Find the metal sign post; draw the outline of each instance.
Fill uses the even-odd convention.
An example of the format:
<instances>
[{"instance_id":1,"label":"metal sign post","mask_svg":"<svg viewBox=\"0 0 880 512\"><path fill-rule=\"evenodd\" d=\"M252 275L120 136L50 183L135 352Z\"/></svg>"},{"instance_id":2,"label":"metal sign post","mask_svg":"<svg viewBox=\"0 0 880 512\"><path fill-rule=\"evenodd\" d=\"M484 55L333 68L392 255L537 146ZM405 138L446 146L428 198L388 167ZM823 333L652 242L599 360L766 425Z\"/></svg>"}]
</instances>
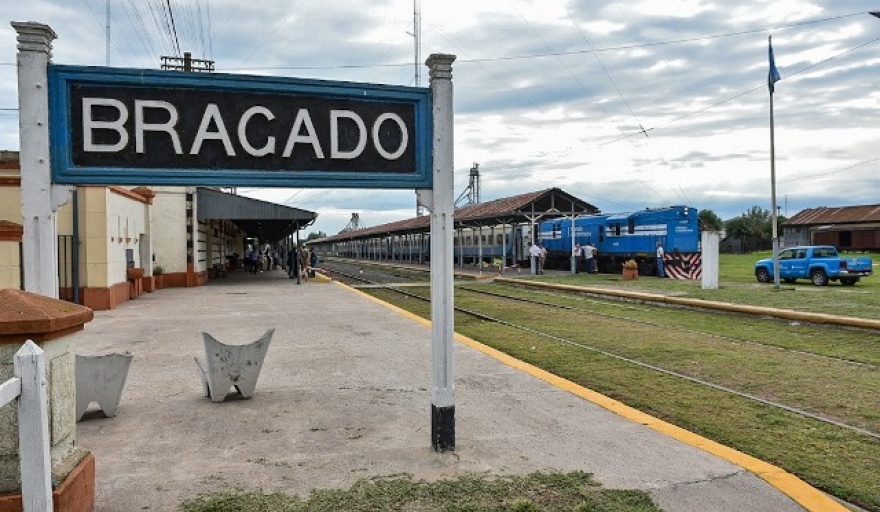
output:
<instances>
[{"instance_id":1,"label":"metal sign post","mask_svg":"<svg viewBox=\"0 0 880 512\"><path fill-rule=\"evenodd\" d=\"M50 167L48 88L47 69L50 61L52 42L57 36L49 26L33 22L13 22L12 25L18 34L18 53L17 58L20 123L20 156L23 230L21 263L24 273L24 290L58 299L58 271L56 211L70 199L70 187L52 185Z\"/></svg>"},{"instance_id":2,"label":"metal sign post","mask_svg":"<svg viewBox=\"0 0 880 512\"><path fill-rule=\"evenodd\" d=\"M433 187L431 196L430 249L432 343L431 443L434 451L451 451L455 449L455 416L453 370L454 304L453 286L454 170L453 90L452 79L452 65L455 55L433 54L426 61L429 70L433 115Z\"/></svg>"}]
</instances>

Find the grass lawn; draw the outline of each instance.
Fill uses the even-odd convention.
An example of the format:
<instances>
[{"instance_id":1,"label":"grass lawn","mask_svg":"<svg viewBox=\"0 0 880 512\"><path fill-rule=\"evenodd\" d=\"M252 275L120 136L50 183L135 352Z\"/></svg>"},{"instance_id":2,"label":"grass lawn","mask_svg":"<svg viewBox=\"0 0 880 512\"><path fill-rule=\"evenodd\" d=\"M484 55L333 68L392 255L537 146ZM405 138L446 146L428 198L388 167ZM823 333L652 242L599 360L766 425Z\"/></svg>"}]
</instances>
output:
<instances>
[{"instance_id":1,"label":"grass lawn","mask_svg":"<svg viewBox=\"0 0 880 512\"><path fill-rule=\"evenodd\" d=\"M880 254L868 254L874 261L875 275L863 279L854 286L845 287L836 282L823 287L816 287L807 280L799 280L793 284L783 283L778 290L771 284L758 283L754 275L754 264L757 260L771 256L770 251L747 254L721 254L719 266L719 288L715 290L702 290L700 281L690 281L666 279L658 279L652 276L643 276L633 281L624 281L619 274L546 275L526 278L549 282L640 291L700 299L735 303L872 319L880 319L880 258Z\"/></svg>"},{"instance_id":2,"label":"grass lawn","mask_svg":"<svg viewBox=\"0 0 880 512\"><path fill-rule=\"evenodd\" d=\"M186 501L182 506L183 512L374 512L395 511L418 512L653 512L659 512L645 492L603 489L585 472L565 473L535 473L525 476L488 477L475 475L434 482L417 481L407 477L402 477L361 480L348 490L316 490L306 499L283 494L266 494L258 492L237 492L213 494Z\"/></svg>"}]
</instances>

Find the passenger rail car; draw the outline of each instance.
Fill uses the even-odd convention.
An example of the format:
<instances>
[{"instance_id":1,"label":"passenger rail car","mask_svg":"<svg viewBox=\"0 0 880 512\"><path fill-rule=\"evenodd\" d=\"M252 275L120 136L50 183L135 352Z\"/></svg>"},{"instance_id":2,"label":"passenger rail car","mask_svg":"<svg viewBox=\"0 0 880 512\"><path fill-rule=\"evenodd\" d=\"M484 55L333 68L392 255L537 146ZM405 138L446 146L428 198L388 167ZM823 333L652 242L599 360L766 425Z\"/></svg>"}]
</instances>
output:
<instances>
[{"instance_id":1,"label":"passenger rail car","mask_svg":"<svg viewBox=\"0 0 880 512\"><path fill-rule=\"evenodd\" d=\"M506 267L526 261L531 231L527 226L499 226L481 228L457 228L454 233L453 244L453 255L456 265L477 265L481 258L485 266L499 265L503 257ZM374 238L360 239L336 243L326 247L318 243L312 243L320 251L324 250L339 256L374 260L425 263L430 262L430 233L414 233L406 235L387 235Z\"/></svg>"},{"instance_id":2,"label":"passenger rail car","mask_svg":"<svg viewBox=\"0 0 880 512\"><path fill-rule=\"evenodd\" d=\"M667 208L650 209L629 213L591 215L576 218L574 222L574 242L582 245L591 244L598 249L598 267L600 272L618 272L626 260L633 259L638 262L641 275L656 275L656 243L660 242L664 248L667 273L674 277L695 279L701 276L700 233L697 209L686 206L672 206ZM548 251L548 267L569 268L572 251L572 219L555 219L540 223L539 240Z\"/></svg>"}]
</instances>

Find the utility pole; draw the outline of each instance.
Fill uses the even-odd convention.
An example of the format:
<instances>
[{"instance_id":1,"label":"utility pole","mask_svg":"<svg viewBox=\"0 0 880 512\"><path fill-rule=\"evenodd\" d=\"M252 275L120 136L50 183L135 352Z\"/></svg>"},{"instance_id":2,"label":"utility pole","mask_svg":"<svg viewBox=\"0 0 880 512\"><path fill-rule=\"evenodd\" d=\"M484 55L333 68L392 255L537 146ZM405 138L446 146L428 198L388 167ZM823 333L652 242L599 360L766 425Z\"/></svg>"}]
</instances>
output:
<instances>
[{"instance_id":1,"label":"utility pole","mask_svg":"<svg viewBox=\"0 0 880 512\"><path fill-rule=\"evenodd\" d=\"M413 36L414 38L414 85L418 88L420 85L421 64L420 49L420 34L421 30L420 7L420 0L414 0L413 4L414 24Z\"/></svg>"},{"instance_id":2,"label":"utility pole","mask_svg":"<svg viewBox=\"0 0 880 512\"><path fill-rule=\"evenodd\" d=\"M162 63L161 69L166 70L170 70L190 72L206 72L210 73L214 71L215 60L201 59L193 59L190 52L184 52L183 57L169 56L161 56Z\"/></svg>"},{"instance_id":3,"label":"utility pole","mask_svg":"<svg viewBox=\"0 0 880 512\"><path fill-rule=\"evenodd\" d=\"M108 68L111 64L111 45L110 22L110 0L105 0L105 63Z\"/></svg>"}]
</instances>

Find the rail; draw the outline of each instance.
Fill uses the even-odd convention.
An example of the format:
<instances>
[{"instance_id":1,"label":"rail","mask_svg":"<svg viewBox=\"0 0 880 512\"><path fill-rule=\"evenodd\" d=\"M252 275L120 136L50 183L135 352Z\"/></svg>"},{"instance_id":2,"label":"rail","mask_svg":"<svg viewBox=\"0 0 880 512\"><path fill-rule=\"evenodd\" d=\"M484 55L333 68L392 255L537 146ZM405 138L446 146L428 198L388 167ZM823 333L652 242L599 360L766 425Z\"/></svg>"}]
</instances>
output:
<instances>
[{"instance_id":1,"label":"rail","mask_svg":"<svg viewBox=\"0 0 880 512\"><path fill-rule=\"evenodd\" d=\"M51 462L49 448L47 382L44 351L29 339L14 355L14 377L0 384L0 407L12 402L17 401L19 438L19 451L23 512L53 512L51 472Z\"/></svg>"}]
</instances>

